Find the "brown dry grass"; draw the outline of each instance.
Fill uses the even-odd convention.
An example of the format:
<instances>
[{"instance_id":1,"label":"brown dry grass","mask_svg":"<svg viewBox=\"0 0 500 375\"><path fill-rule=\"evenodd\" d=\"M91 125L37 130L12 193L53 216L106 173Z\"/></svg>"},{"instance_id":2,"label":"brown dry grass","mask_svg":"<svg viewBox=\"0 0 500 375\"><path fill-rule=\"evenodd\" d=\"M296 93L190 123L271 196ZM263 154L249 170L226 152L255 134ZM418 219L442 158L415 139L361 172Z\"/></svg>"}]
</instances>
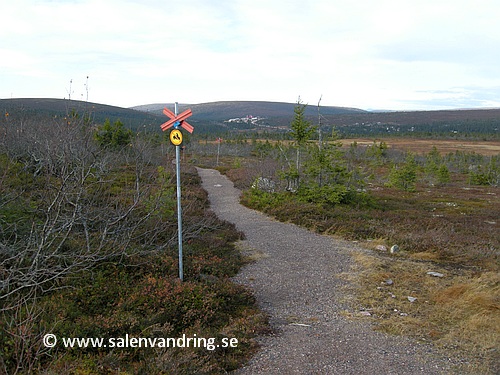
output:
<instances>
[{"instance_id":1,"label":"brown dry grass","mask_svg":"<svg viewBox=\"0 0 500 375\"><path fill-rule=\"evenodd\" d=\"M368 319L375 321L377 329L392 334L412 336L422 341L431 342L449 352L451 356L467 358L468 362L463 369L476 373L492 374L498 371L500 340L500 276L498 272L485 272L479 275L475 272L440 266L431 261L411 260L403 256L392 256L367 251L363 253L356 252L352 254L356 261L355 272L348 277L356 286L355 316L360 316L359 311L368 311L371 315ZM445 276L441 278L427 275L428 271L440 272ZM418 298L413 302L409 302L408 296Z\"/></svg>"},{"instance_id":2,"label":"brown dry grass","mask_svg":"<svg viewBox=\"0 0 500 375\"><path fill-rule=\"evenodd\" d=\"M358 146L367 146L372 145L375 140L378 143L382 141L386 143L390 149L395 149L403 151L409 151L418 154L428 153L435 147L442 154L446 154L457 151L468 152L473 152L487 156L497 155L500 154L500 141L488 140L490 141L468 141L453 139L444 139L440 140L432 139L393 138L368 139L367 138L355 138L351 139L345 139L341 140L344 147L349 147L350 144L357 142Z\"/></svg>"},{"instance_id":3,"label":"brown dry grass","mask_svg":"<svg viewBox=\"0 0 500 375\"><path fill-rule=\"evenodd\" d=\"M468 153L473 152L487 156L491 156L500 154L500 141L496 140L476 140L442 139L428 139L406 138L349 138L340 140L344 148L349 147L352 143L356 142L358 146L369 146L375 143L385 142L390 149L396 149L404 152L409 151L418 154L428 153L435 147L442 155L459 151ZM256 142L275 144L279 141L274 140L258 139ZM294 143L290 140L281 140L280 143L287 145ZM216 144L216 141L207 141L203 140L198 143Z\"/></svg>"}]
</instances>

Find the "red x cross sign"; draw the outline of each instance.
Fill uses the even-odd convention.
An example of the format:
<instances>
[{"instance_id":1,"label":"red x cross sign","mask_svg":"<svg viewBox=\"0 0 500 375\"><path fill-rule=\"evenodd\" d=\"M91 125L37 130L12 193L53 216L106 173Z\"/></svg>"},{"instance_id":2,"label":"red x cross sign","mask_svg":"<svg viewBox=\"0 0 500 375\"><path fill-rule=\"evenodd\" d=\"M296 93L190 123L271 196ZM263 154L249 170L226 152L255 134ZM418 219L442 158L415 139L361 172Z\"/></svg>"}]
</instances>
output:
<instances>
[{"instance_id":1,"label":"red x cross sign","mask_svg":"<svg viewBox=\"0 0 500 375\"><path fill-rule=\"evenodd\" d=\"M161 125L162 132L163 131L164 131L171 127L177 122L179 122L181 127L182 127L190 133L192 133L194 129L195 128L184 120L192 115L192 113L191 109L189 109L176 116L173 112L166 108L164 108L163 113L171 119Z\"/></svg>"}]
</instances>

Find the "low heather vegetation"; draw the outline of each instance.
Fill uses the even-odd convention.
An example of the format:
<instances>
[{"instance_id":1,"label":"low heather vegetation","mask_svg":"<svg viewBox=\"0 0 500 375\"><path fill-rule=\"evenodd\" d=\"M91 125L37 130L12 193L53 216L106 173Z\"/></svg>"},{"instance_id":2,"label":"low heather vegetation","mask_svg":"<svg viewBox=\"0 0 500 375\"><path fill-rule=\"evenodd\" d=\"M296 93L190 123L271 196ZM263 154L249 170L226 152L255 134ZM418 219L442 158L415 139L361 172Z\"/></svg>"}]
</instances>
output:
<instances>
[{"instance_id":1,"label":"low heather vegetation","mask_svg":"<svg viewBox=\"0 0 500 375\"><path fill-rule=\"evenodd\" d=\"M135 136L118 122L93 127L75 115L41 121L4 118L0 133L0 373L169 373L183 374L202 373L224 373L240 366L257 348L252 336L267 329L266 318L258 311L252 294L229 280L245 262L232 244L242 236L234 227L217 219L208 209L207 197L194 168L187 165L183 169L184 265L185 282L179 282L177 260L177 221L175 199L175 173L170 158L161 154L159 137ZM104 338L143 337L149 338L172 337L237 338L238 347L216 348L83 348L65 349L60 343L53 348L47 348L42 339L47 332L62 337Z\"/></svg>"}]
</instances>

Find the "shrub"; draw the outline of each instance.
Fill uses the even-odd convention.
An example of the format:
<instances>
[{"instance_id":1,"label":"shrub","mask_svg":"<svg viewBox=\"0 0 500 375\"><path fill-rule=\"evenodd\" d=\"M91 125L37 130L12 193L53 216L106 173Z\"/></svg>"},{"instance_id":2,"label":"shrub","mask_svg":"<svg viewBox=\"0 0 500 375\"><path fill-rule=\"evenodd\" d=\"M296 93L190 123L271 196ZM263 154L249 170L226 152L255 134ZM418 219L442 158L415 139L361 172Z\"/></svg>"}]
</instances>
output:
<instances>
[{"instance_id":1,"label":"shrub","mask_svg":"<svg viewBox=\"0 0 500 375\"><path fill-rule=\"evenodd\" d=\"M406 158L405 163L399 166L395 164L392 169L389 175L389 181L386 185L393 187L403 190L408 191L414 191L417 177L417 166L414 155L409 152Z\"/></svg>"},{"instance_id":2,"label":"shrub","mask_svg":"<svg viewBox=\"0 0 500 375\"><path fill-rule=\"evenodd\" d=\"M347 203L347 198L349 194L349 191L346 186L342 185L325 185L321 186L315 185L311 185L306 187L301 187L298 192L298 199L301 200L312 203L323 204L333 206L340 203Z\"/></svg>"},{"instance_id":3,"label":"shrub","mask_svg":"<svg viewBox=\"0 0 500 375\"><path fill-rule=\"evenodd\" d=\"M119 148L128 145L131 141L133 136L133 132L129 129L125 129L123 123L119 120L115 121L112 125L109 119L106 119L103 125L97 128L97 130L94 135L95 139L101 147Z\"/></svg>"},{"instance_id":4,"label":"shrub","mask_svg":"<svg viewBox=\"0 0 500 375\"><path fill-rule=\"evenodd\" d=\"M442 185L447 183L450 182L450 174L449 170L445 164L441 164L438 170L437 171L437 179L438 183Z\"/></svg>"},{"instance_id":5,"label":"shrub","mask_svg":"<svg viewBox=\"0 0 500 375\"><path fill-rule=\"evenodd\" d=\"M496 186L500 186L500 157L492 157L488 164L484 165L479 165L470 167L469 176L469 183L475 185Z\"/></svg>"}]
</instances>

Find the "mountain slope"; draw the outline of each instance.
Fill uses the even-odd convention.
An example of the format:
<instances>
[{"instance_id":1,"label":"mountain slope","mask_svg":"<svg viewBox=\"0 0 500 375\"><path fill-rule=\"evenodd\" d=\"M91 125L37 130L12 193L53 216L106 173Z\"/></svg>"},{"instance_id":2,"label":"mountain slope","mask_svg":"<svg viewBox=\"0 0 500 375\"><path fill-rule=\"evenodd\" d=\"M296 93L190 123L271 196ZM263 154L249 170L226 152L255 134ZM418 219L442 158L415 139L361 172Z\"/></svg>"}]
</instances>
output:
<instances>
[{"instance_id":1,"label":"mountain slope","mask_svg":"<svg viewBox=\"0 0 500 375\"><path fill-rule=\"evenodd\" d=\"M293 117L294 103L255 101L222 101L197 104L179 104L179 112L189 108L193 111L193 120L218 121L224 121L233 118L237 118L249 116L270 118L285 117L289 118ZM358 114L367 112L359 109L327 106L321 106L320 108L322 115ZM164 107L173 110L175 104L169 103L159 103L133 107L131 108L156 114L161 114ZM317 116L317 106L307 106L305 114L309 116Z\"/></svg>"},{"instance_id":2,"label":"mountain slope","mask_svg":"<svg viewBox=\"0 0 500 375\"><path fill-rule=\"evenodd\" d=\"M326 132L333 126L346 135L360 135L415 132L422 134L434 133L451 134L485 133L500 136L500 109L449 110L433 111L369 112L354 108L320 106L321 124ZM194 114L188 120L196 129L196 134L224 132L232 129L239 130L259 130L287 129L293 117L295 103L252 101L223 101L218 102L195 104L179 104L179 113L190 107ZM106 119L113 121L120 120L128 127L136 131L143 130L160 131L160 125L168 119L162 112L164 107L174 110L174 103L158 103L126 108L73 100L42 98L44 99L0 99L0 111L7 112L17 116L65 116L73 111L82 116L89 116L97 123L102 123ZM314 125L318 120L318 108L314 105L307 105L306 116ZM232 119L239 119L243 121L228 122Z\"/></svg>"},{"instance_id":3,"label":"mountain slope","mask_svg":"<svg viewBox=\"0 0 500 375\"><path fill-rule=\"evenodd\" d=\"M81 116L90 116L96 123L101 123L108 119L113 122L119 120L126 126L134 130L146 127L158 126L165 120L163 115L161 116L132 109L119 107L96 103L72 100L45 98L22 98L20 99L0 99L0 111L7 113L13 116L38 116L63 117L73 112Z\"/></svg>"}]
</instances>

